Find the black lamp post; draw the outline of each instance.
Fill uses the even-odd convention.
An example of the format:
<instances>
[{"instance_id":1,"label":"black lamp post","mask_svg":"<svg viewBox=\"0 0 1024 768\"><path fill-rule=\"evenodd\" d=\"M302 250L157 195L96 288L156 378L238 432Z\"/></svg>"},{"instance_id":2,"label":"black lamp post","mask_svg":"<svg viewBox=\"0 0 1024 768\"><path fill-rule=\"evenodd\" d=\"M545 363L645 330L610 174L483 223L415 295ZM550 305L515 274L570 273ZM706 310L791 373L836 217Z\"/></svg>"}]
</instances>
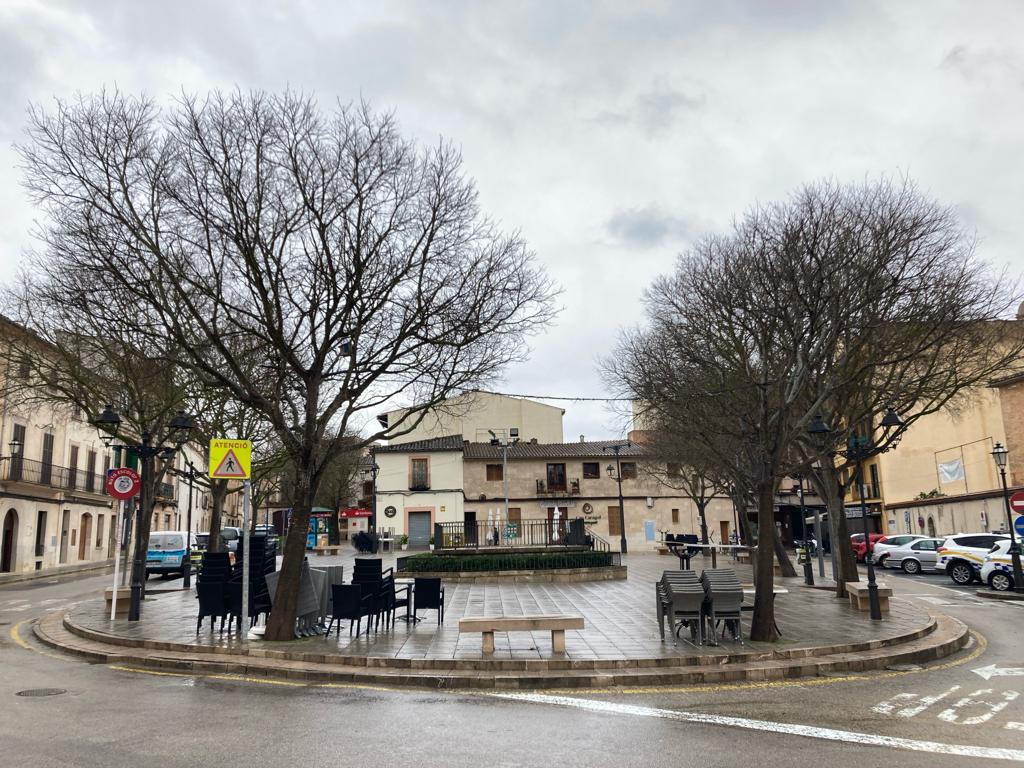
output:
<instances>
[{"instance_id":1,"label":"black lamp post","mask_svg":"<svg viewBox=\"0 0 1024 768\"><path fill-rule=\"evenodd\" d=\"M193 499L193 484L201 475L196 469L192 462L186 459L185 463L188 470L181 470L177 474L187 479L189 496L187 508L187 526L188 536L186 542L186 562L183 568L183 587L187 589L191 587L191 530Z\"/></svg>"},{"instance_id":2,"label":"black lamp post","mask_svg":"<svg viewBox=\"0 0 1024 768\"><path fill-rule=\"evenodd\" d=\"M878 447L868 435L858 435L854 431L847 442L847 450L835 452L855 462L863 526L863 533L865 541L865 561L867 568L870 615L872 620L881 620L882 618L874 567L866 507L863 475L864 463L867 459L887 451L889 447ZM812 437L824 444L832 431L819 415L807 429ZM880 424L883 429L883 436L887 434L891 429L902 425L902 421L892 408L887 408Z\"/></svg>"},{"instance_id":3,"label":"black lamp post","mask_svg":"<svg viewBox=\"0 0 1024 768\"><path fill-rule=\"evenodd\" d=\"M814 586L813 565L812 567L807 530L803 479L801 475L798 479L798 485L796 489L799 494L800 508L801 526L804 550L804 558L803 565L805 584L809 586Z\"/></svg>"},{"instance_id":4,"label":"black lamp post","mask_svg":"<svg viewBox=\"0 0 1024 768\"><path fill-rule=\"evenodd\" d=\"M363 470L365 474L370 474L372 481L372 488L371 511L370 522L369 527L372 532L376 531L377 492L377 478L380 472L380 468L375 461L371 453L371 464Z\"/></svg>"},{"instance_id":5,"label":"black lamp post","mask_svg":"<svg viewBox=\"0 0 1024 768\"><path fill-rule=\"evenodd\" d=\"M615 468L608 464L607 471L608 476L616 480L618 488L619 517L620 527L620 550L621 554L627 554L627 541L625 529L624 500L622 489L622 478L620 458L620 452L622 448L630 447L632 445L628 440L624 443L620 443L604 447L604 451L611 451L615 454L616 463Z\"/></svg>"},{"instance_id":6,"label":"black lamp post","mask_svg":"<svg viewBox=\"0 0 1024 768\"><path fill-rule=\"evenodd\" d=\"M137 521L135 526L134 551L132 566L130 599L128 621L139 621L145 571L145 553L148 542L142 539L146 527L142 516L150 513L150 495L147 484L154 471L154 460L157 456L170 457L183 445L194 426L193 420L183 411L178 411L168 424L168 438L174 446L153 445L150 433L143 430L139 444L119 437L121 419L109 403L93 423L104 443L109 449L116 439L121 439L123 444L136 452L140 461L141 499L136 507Z\"/></svg>"},{"instance_id":7,"label":"black lamp post","mask_svg":"<svg viewBox=\"0 0 1024 768\"><path fill-rule=\"evenodd\" d=\"M1001 443L997 442L992 450L991 454L1000 473L1007 521L1011 541L1009 551L1011 556L1013 575L1013 591L1019 593L1024 592L1024 575L1022 571L1019 547L1016 536L1006 477L1006 470L1008 451Z\"/></svg>"}]
</instances>

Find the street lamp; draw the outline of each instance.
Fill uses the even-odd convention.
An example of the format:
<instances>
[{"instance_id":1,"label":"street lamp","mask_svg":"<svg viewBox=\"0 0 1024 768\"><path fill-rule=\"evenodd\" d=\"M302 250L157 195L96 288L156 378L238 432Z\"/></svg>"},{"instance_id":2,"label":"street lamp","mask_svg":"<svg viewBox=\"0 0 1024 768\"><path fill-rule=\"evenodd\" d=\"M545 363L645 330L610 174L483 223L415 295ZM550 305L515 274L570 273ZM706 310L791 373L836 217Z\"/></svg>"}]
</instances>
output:
<instances>
[{"instance_id":1,"label":"street lamp","mask_svg":"<svg viewBox=\"0 0 1024 768\"><path fill-rule=\"evenodd\" d=\"M376 463L371 453L371 464L364 468L363 473L371 476L372 480L372 497L371 506L370 529L374 533L376 529L377 485L377 478L381 468Z\"/></svg>"},{"instance_id":2,"label":"street lamp","mask_svg":"<svg viewBox=\"0 0 1024 768\"><path fill-rule=\"evenodd\" d=\"M188 533L186 544L186 562L183 567L183 587L187 589L191 587L191 537L192 533L191 529L193 500L193 485L194 481L201 477L202 473L198 472L192 462L186 458L185 463L188 469L187 470L179 470L177 473L179 477L185 477L188 481L188 488L189 496L187 508L187 521L186 525Z\"/></svg>"},{"instance_id":3,"label":"street lamp","mask_svg":"<svg viewBox=\"0 0 1024 768\"><path fill-rule=\"evenodd\" d=\"M798 476L798 485L794 490L799 492L800 510L801 526L804 549L804 560L803 564L805 584L809 586L814 586L814 582L813 567L811 561L807 531L803 478L802 476Z\"/></svg>"},{"instance_id":4,"label":"street lamp","mask_svg":"<svg viewBox=\"0 0 1024 768\"><path fill-rule=\"evenodd\" d=\"M135 529L134 553L132 567L130 599L128 621L139 621L143 587L146 549L148 542L143 540L144 524L149 515L150 501L147 483L154 471L153 462L158 455L164 458L173 457L175 451L181 448L194 426L193 419L180 409L168 423L167 438L174 446L152 445L150 431L141 432L141 442L135 443L119 436L122 420L109 403L93 422L104 445L109 448L118 439L135 452L140 461L140 475L141 493L140 504L135 507L138 518Z\"/></svg>"},{"instance_id":5,"label":"street lamp","mask_svg":"<svg viewBox=\"0 0 1024 768\"><path fill-rule=\"evenodd\" d=\"M1006 470L1008 451L1001 443L997 442L992 450L991 454L1000 474L1005 507L1011 542L1009 550L1011 555L1013 574L1013 591L1019 593L1024 592L1024 574L1022 574L1021 561L1019 547L1015 533L1015 529L1006 478Z\"/></svg>"},{"instance_id":6,"label":"street lamp","mask_svg":"<svg viewBox=\"0 0 1024 768\"><path fill-rule=\"evenodd\" d=\"M611 451L614 453L616 462L615 467L608 465L607 469L607 473L609 477L616 480L618 485L619 516L620 528L620 550L621 554L627 554L627 543L625 527L624 502L622 487L622 478L620 458L620 452L622 448L630 447L632 445L628 440L624 443L619 443L603 447L604 451Z\"/></svg>"},{"instance_id":7,"label":"street lamp","mask_svg":"<svg viewBox=\"0 0 1024 768\"><path fill-rule=\"evenodd\" d=\"M503 440L498 438L494 431L489 429L488 431L491 436L490 444L493 446L500 446L502 449L502 454L504 505L504 524L507 525L509 518L509 485L507 468L508 448L519 441L518 432L518 428L510 428L509 433L509 437Z\"/></svg>"},{"instance_id":8,"label":"street lamp","mask_svg":"<svg viewBox=\"0 0 1024 768\"><path fill-rule=\"evenodd\" d=\"M867 567L870 616L872 620L881 620L882 618L874 567L865 498L864 477L864 461L889 450L891 446L879 448L868 435L859 435L854 431L849 437L846 450L835 452L855 462L863 527L863 533L865 541L865 562ZM823 447L832 431L819 414L808 427L808 432ZM888 435L889 431L902 425L902 421L892 408L887 408L879 425L883 428L883 438Z\"/></svg>"}]
</instances>

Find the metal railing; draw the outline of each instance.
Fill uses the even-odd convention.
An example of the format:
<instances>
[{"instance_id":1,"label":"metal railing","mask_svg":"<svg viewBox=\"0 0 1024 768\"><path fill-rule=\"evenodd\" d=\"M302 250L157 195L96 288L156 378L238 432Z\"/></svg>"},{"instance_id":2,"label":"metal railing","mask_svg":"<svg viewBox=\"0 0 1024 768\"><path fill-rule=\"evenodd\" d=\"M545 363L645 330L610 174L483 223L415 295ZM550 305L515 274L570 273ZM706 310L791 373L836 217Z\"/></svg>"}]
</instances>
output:
<instances>
[{"instance_id":1,"label":"metal railing","mask_svg":"<svg viewBox=\"0 0 1024 768\"><path fill-rule=\"evenodd\" d=\"M579 479L573 479L557 485L552 485L545 479L538 478L536 481L536 492L538 496L561 496L566 497L579 496L581 492Z\"/></svg>"},{"instance_id":2,"label":"metal railing","mask_svg":"<svg viewBox=\"0 0 1024 768\"><path fill-rule=\"evenodd\" d=\"M434 542L437 549L453 549L499 547L567 547L572 546L593 548L594 536L589 538L582 518L567 520L563 518L556 522L547 519L510 521L506 523L495 523L486 521L444 522L434 524Z\"/></svg>"},{"instance_id":3,"label":"metal railing","mask_svg":"<svg viewBox=\"0 0 1024 768\"><path fill-rule=\"evenodd\" d=\"M16 457L3 457L0 478L6 482L18 482L46 486L57 489L78 490L99 494L104 494L104 477L100 473L90 472L86 470L56 466L51 463Z\"/></svg>"}]
</instances>

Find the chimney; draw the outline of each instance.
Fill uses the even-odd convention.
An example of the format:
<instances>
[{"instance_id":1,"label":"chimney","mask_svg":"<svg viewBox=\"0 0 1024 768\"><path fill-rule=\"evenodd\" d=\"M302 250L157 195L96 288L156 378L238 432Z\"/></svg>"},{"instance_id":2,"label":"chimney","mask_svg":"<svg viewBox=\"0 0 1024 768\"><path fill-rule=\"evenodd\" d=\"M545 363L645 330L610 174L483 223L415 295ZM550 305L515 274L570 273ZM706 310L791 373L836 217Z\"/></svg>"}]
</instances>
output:
<instances>
[{"instance_id":1,"label":"chimney","mask_svg":"<svg viewBox=\"0 0 1024 768\"><path fill-rule=\"evenodd\" d=\"M585 441L585 436L581 434L579 437L579 441L580 443L584 443Z\"/></svg>"},{"instance_id":2,"label":"chimney","mask_svg":"<svg viewBox=\"0 0 1024 768\"><path fill-rule=\"evenodd\" d=\"M531 438L529 442L534 445L538 444L538 442L537 438Z\"/></svg>"}]
</instances>

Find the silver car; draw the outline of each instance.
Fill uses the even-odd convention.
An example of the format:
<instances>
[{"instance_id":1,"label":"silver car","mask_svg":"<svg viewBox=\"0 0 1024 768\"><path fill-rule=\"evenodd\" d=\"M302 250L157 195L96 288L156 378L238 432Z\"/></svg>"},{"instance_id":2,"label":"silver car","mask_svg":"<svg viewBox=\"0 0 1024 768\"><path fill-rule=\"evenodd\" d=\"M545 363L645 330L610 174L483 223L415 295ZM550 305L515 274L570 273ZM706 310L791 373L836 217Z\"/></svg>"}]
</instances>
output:
<instances>
[{"instance_id":1,"label":"silver car","mask_svg":"<svg viewBox=\"0 0 1024 768\"><path fill-rule=\"evenodd\" d=\"M871 547L873 562L877 565L884 568L889 555L892 550L903 546L916 540L926 538L924 535L910 534L898 534L894 535L888 535L873 543Z\"/></svg>"},{"instance_id":2,"label":"silver car","mask_svg":"<svg viewBox=\"0 0 1024 768\"><path fill-rule=\"evenodd\" d=\"M933 572L937 570L938 549L943 543L945 539L937 538L917 538L887 552L885 562L888 567L895 568L901 568L906 574L917 574L923 571Z\"/></svg>"}]
</instances>

